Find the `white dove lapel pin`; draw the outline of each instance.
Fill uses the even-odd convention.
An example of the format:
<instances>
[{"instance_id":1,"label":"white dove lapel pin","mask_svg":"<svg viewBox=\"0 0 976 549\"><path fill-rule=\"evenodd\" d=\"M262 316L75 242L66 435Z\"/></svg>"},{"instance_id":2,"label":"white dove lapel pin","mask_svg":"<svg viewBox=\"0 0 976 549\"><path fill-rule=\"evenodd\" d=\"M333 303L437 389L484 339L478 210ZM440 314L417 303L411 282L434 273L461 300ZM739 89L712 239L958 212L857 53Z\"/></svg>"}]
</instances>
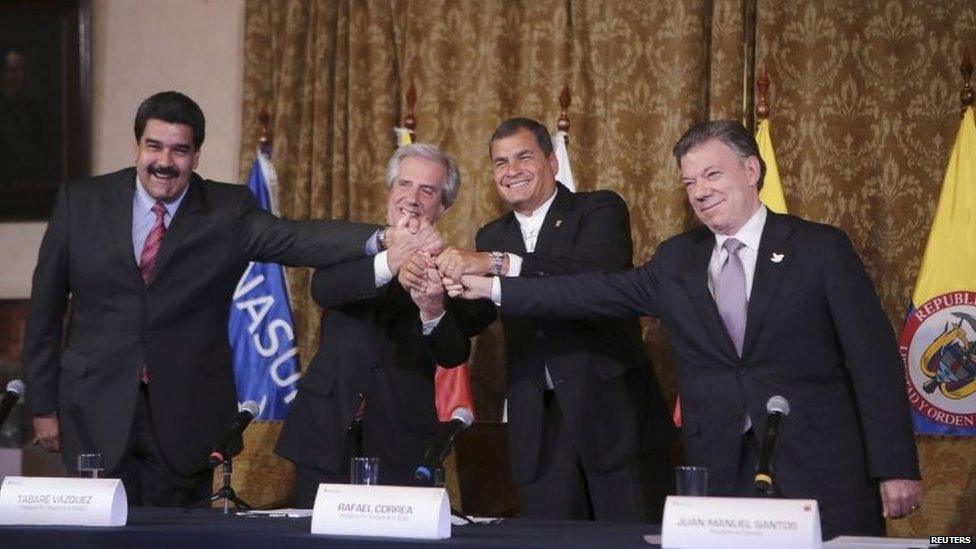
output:
<instances>
[{"instance_id":1,"label":"white dove lapel pin","mask_svg":"<svg viewBox=\"0 0 976 549\"><path fill-rule=\"evenodd\" d=\"M777 253L773 252L770 258L770 260L774 263L780 263L784 260L785 256L785 254Z\"/></svg>"}]
</instances>

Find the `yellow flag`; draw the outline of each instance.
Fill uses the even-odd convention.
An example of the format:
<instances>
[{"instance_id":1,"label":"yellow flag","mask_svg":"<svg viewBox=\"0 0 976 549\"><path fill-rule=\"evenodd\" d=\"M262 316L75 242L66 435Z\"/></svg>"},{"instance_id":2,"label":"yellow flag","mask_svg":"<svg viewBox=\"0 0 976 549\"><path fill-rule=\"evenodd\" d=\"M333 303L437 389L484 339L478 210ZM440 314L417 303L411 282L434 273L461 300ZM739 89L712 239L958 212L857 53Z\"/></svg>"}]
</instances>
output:
<instances>
[{"instance_id":1,"label":"yellow flag","mask_svg":"<svg viewBox=\"0 0 976 549\"><path fill-rule=\"evenodd\" d=\"M767 168L762 189L760 191L760 199L772 211L778 213L787 213L787 208L779 175L774 151L771 139L770 124L769 119L764 119L760 121L756 137L760 154L765 163Z\"/></svg>"},{"instance_id":2,"label":"yellow flag","mask_svg":"<svg viewBox=\"0 0 976 549\"><path fill-rule=\"evenodd\" d=\"M906 370L907 387L915 431L921 434L976 435L976 121L973 108L969 107L965 112L950 156L912 299L900 340L900 349Z\"/></svg>"},{"instance_id":3,"label":"yellow flag","mask_svg":"<svg viewBox=\"0 0 976 549\"><path fill-rule=\"evenodd\" d=\"M394 129L397 139L397 148L401 147L411 145L413 141L413 137L409 129L402 127L395 127Z\"/></svg>"},{"instance_id":4,"label":"yellow flag","mask_svg":"<svg viewBox=\"0 0 976 549\"><path fill-rule=\"evenodd\" d=\"M937 295L956 290L976 291L976 128L973 107L968 107L965 112L949 160L938 204L925 250L913 297L913 303L917 306Z\"/></svg>"}]
</instances>

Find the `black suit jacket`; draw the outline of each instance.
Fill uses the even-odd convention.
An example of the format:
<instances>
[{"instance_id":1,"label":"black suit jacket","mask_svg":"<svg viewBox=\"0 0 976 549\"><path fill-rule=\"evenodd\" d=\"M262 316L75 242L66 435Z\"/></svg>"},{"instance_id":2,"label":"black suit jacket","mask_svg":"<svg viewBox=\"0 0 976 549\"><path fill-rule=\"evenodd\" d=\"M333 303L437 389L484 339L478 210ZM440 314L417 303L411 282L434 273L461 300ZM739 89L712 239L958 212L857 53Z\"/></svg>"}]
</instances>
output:
<instances>
[{"instance_id":1,"label":"black suit jacket","mask_svg":"<svg viewBox=\"0 0 976 549\"><path fill-rule=\"evenodd\" d=\"M229 310L235 286L250 260L322 266L364 255L365 243L376 227L329 221L295 222L281 220L257 208L254 197L246 187L206 181L193 173L185 196L164 237L152 278L147 287L139 275L132 243L132 214L136 175L133 168L62 186L39 252L27 322L23 357L29 407L34 415L59 412L63 460L73 470L75 456L80 450L101 452L106 468L112 468L123 453L130 431L143 361L148 365L151 380L149 387L155 432L164 456L177 471L188 474L205 469L209 449L236 414L236 396L227 330ZM71 312L62 352L62 321L70 295Z\"/></svg>"},{"instance_id":2,"label":"black suit jacket","mask_svg":"<svg viewBox=\"0 0 976 549\"><path fill-rule=\"evenodd\" d=\"M707 267L715 242L713 234L703 226L664 241L648 264L624 273L562 277L543 281L506 279L502 281L502 314L574 318L613 317L637 314L661 317L678 365L678 386L682 401L684 448L691 464L708 466L710 494L728 494L734 491L744 412L750 414L757 433L764 434L767 399L776 394L788 398L791 410L780 439L776 479L787 497L813 497L825 505L841 502L852 493L885 478L920 478L901 364L890 327L868 278L845 233L835 228L769 212L762 236L749 304L742 359L737 356L707 286Z\"/></svg>"},{"instance_id":3,"label":"black suit jacket","mask_svg":"<svg viewBox=\"0 0 976 549\"><path fill-rule=\"evenodd\" d=\"M350 453L346 433L362 397L366 397L364 428L368 456L381 458L380 473L384 484L410 484L413 470L420 462L424 450L432 441L439 425L435 408L433 383L436 366L455 366L468 360L469 342L450 299L446 313L430 336L423 336L418 308L396 280L379 288L375 288L373 258L366 258L315 271L311 293L316 302L327 309L322 317L320 346L303 379L276 448L278 454L294 462L339 475L347 474Z\"/></svg>"},{"instance_id":4,"label":"black suit jacket","mask_svg":"<svg viewBox=\"0 0 976 549\"><path fill-rule=\"evenodd\" d=\"M522 483L532 481L537 473L543 418L543 391L545 387L545 366L549 368L564 421L586 468L593 471L611 470L637 460L642 454L663 449L673 430L660 389L643 348L640 327L636 317L597 321L518 318L502 310L507 366L510 449L515 480ZM607 191L573 194L560 184L539 234L534 252L527 254L517 219L512 212L484 226L476 236L477 249L512 252L523 258L519 279L595 271L620 271L632 267L632 244L627 206L617 194ZM482 314L494 315L494 306L481 302L490 312Z\"/></svg>"}]
</instances>

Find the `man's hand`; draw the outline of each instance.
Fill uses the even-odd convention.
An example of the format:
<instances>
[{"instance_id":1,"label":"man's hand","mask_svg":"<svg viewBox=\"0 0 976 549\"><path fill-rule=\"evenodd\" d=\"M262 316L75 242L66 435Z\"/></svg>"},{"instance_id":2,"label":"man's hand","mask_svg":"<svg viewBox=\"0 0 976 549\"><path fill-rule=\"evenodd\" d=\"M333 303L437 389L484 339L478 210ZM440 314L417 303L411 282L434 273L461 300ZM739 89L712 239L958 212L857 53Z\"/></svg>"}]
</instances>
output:
<instances>
[{"instance_id":1,"label":"man's hand","mask_svg":"<svg viewBox=\"0 0 976 549\"><path fill-rule=\"evenodd\" d=\"M490 273L492 265L491 257L485 252L478 252L460 249L453 247L447 247L437 257L437 267L441 274L456 281L461 279L462 275L486 275Z\"/></svg>"},{"instance_id":2,"label":"man's hand","mask_svg":"<svg viewBox=\"0 0 976 549\"><path fill-rule=\"evenodd\" d=\"M917 480L895 479L890 479L880 482L880 490L883 506L883 514L885 518L901 518L911 514L921 506L922 496L921 482Z\"/></svg>"},{"instance_id":3,"label":"man's hand","mask_svg":"<svg viewBox=\"0 0 976 549\"><path fill-rule=\"evenodd\" d=\"M33 417L33 426L35 433L35 440L41 447L50 452L60 452L59 429L59 420L56 412L42 416Z\"/></svg>"},{"instance_id":4,"label":"man's hand","mask_svg":"<svg viewBox=\"0 0 976 549\"><path fill-rule=\"evenodd\" d=\"M478 299L489 299L491 296L491 290L494 277L468 275L464 275L459 283L452 279L444 278L444 286L450 297L460 297L471 300Z\"/></svg>"},{"instance_id":5,"label":"man's hand","mask_svg":"<svg viewBox=\"0 0 976 549\"><path fill-rule=\"evenodd\" d=\"M435 319L444 313L444 290L441 278L439 274L435 268L429 267L426 271L427 282L423 289L411 289L410 292L411 297L420 311L421 321L426 322Z\"/></svg>"},{"instance_id":6,"label":"man's hand","mask_svg":"<svg viewBox=\"0 0 976 549\"><path fill-rule=\"evenodd\" d=\"M428 269L435 268L435 264L433 259L427 252L419 251L410 255L401 267L398 275L398 279L402 287L411 292L416 291L423 292L428 284Z\"/></svg>"},{"instance_id":7,"label":"man's hand","mask_svg":"<svg viewBox=\"0 0 976 549\"><path fill-rule=\"evenodd\" d=\"M410 255L419 250L423 250L433 254L439 253L442 243L439 232L425 220L410 216L402 216L395 227L387 228L387 261L391 272L397 274L404 262ZM419 229L412 233L410 227L412 223L419 223Z\"/></svg>"}]
</instances>

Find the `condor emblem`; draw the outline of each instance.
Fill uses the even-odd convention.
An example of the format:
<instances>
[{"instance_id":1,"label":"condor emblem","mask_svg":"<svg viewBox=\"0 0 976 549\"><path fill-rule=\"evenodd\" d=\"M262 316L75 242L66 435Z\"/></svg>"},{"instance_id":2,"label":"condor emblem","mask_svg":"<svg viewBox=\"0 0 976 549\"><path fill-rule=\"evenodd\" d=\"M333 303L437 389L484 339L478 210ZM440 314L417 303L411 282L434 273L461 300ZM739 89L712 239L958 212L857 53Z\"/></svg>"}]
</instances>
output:
<instances>
[{"instance_id":1,"label":"condor emblem","mask_svg":"<svg viewBox=\"0 0 976 549\"><path fill-rule=\"evenodd\" d=\"M976 427L976 362L976 293L960 291L940 295L923 304L909 315L899 344L905 368L910 403L919 413L930 420L952 427Z\"/></svg>"}]
</instances>

